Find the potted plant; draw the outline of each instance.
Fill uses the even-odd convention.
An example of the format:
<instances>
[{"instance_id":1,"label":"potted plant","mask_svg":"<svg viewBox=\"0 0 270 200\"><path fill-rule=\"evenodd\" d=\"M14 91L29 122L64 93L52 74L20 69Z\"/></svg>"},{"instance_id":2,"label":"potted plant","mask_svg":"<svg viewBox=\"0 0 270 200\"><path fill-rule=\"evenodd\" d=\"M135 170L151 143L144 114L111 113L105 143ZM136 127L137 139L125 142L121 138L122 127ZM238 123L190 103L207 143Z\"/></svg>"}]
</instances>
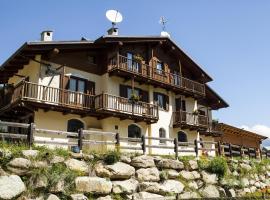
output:
<instances>
[{"instance_id":1,"label":"potted plant","mask_svg":"<svg viewBox=\"0 0 270 200\"><path fill-rule=\"evenodd\" d=\"M133 57L134 60L139 63L142 63L144 59L140 54L135 54Z\"/></svg>"},{"instance_id":2,"label":"potted plant","mask_svg":"<svg viewBox=\"0 0 270 200\"><path fill-rule=\"evenodd\" d=\"M132 103L135 103L139 101L140 100L140 96L139 96L133 91L129 99Z\"/></svg>"}]
</instances>

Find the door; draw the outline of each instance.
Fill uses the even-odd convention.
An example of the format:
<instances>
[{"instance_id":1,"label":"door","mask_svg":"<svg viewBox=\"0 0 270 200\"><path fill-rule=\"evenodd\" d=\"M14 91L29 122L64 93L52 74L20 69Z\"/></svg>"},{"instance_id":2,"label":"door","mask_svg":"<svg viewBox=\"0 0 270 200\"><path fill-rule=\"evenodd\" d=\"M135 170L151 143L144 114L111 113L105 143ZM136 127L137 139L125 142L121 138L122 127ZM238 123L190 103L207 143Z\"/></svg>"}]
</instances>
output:
<instances>
[{"instance_id":1,"label":"door","mask_svg":"<svg viewBox=\"0 0 270 200\"><path fill-rule=\"evenodd\" d=\"M71 77L69 81L69 85L68 89L70 94L69 95L69 103L74 105L81 106L83 105L84 101L84 99L86 91L86 80L78 78L72 77Z\"/></svg>"}]
</instances>

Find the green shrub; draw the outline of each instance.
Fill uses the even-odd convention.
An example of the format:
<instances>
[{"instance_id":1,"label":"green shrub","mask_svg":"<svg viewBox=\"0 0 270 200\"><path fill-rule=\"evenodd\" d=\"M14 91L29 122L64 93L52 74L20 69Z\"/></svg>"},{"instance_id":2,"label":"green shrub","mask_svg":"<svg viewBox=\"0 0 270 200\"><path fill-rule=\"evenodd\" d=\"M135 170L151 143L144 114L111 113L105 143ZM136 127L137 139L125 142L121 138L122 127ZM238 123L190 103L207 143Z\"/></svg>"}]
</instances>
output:
<instances>
[{"instance_id":1,"label":"green shrub","mask_svg":"<svg viewBox=\"0 0 270 200\"><path fill-rule=\"evenodd\" d=\"M221 157L216 157L212 159L209 163L208 168L207 166L207 171L209 171L209 172L217 174L220 178L225 176L227 172L228 168L227 162L225 158Z\"/></svg>"},{"instance_id":2,"label":"green shrub","mask_svg":"<svg viewBox=\"0 0 270 200\"><path fill-rule=\"evenodd\" d=\"M109 165L112 164L113 164L119 161L120 159L120 154L116 151L111 151L104 155L104 159L103 157L105 163Z\"/></svg>"},{"instance_id":3,"label":"green shrub","mask_svg":"<svg viewBox=\"0 0 270 200\"><path fill-rule=\"evenodd\" d=\"M201 157L199 161L198 159L198 166L200 170L204 170L208 169L210 162L208 158L202 157L202 159Z\"/></svg>"}]
</instances>

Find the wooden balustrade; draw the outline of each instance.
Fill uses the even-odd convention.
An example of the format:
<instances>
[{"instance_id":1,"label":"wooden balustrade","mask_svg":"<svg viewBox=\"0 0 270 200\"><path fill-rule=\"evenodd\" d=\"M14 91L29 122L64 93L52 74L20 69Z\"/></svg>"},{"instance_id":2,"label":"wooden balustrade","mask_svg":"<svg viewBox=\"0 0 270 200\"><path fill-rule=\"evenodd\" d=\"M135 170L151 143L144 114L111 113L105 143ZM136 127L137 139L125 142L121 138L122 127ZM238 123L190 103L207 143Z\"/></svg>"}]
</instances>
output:
<instances>
[{"instance_id":1,"label":"wooden balustrade","mask_svg":"<svg viewBox=\"0 0 270 200\"><path fill-rule=\"evenodd\" d=\"M208 117L204 115L196 115L192 113L184 111L176 111L174 112L173 113L173 123L175 126L180 125L187 125L201 127L208 128Z\"/></svg>"},{"instance_id":2,"label":"wooden balustrade","mask_svg":"<svg viewBox=\"0 0 270 200\"><path fill-rule=\"evenodd\" d=\"M98 95L95 98L95 108L98 110L103 110L114 111L129 114L147 117L149 118L158 119L158 106L153 104L151 104L144 102L139 101L137 102L133 102L129 99L113 95L105 93Z\"/></svg>"},{"instance_id":3,"label":"wooden balustrade","mask_svg":"<svg viewBox=\"0 0 270 200\"><path fill-rule=\"evenodd\" d=\"M137 102L133 102L126 98L104 93L96 96L88 94L57 88L51 87L23 81L14 87L11 99L7 104L13 103L18 100L21 100L39 103L47 104L51 106L59 106L77 109L88 110L95 110L100 113L100 111L104 110L118 113L122 113L139 117L157 120L158 118L158 106L153 104L148 103L139 101Z\"/></svg>"},{"instance_id":4,"label":"wooden balustrade","mask_svg":"<svg viewBox=\"0 0 270 200\"><path fill-rule=\"evenodd\" d=\"M152 66L150 66L141 61L132 60L125 57L121 55L119 55L110 59L108 67L108 71L121 70L130 73L134 74L163 83L180 89L201 95L205 96L205 88L204 84L191 80L173 73L167 72L163 70L160 70Z\"/></svg>"}]
</instances>

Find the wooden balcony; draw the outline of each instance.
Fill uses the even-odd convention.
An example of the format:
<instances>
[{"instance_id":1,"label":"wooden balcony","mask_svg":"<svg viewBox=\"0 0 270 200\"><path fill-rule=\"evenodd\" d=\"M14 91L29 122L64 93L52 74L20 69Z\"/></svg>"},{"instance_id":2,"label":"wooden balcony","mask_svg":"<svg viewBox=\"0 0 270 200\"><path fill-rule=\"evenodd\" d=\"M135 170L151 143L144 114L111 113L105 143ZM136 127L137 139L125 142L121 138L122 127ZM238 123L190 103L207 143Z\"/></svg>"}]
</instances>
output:
<instances>
[{"instance_id":1,"label":"wooden balcony","mask_svg":"<svg viewBox=\"0 0 270 200\"><path fill-rule=\"evenodd\" d=\"M142 82L147 82L150 84L172 90L179 93L182 92L194 96L205 96L205 85L200 83L172 73L167 72L163 70L159 70L152 66L150 66L142 62L134 61L136 60L131 60L123 56L119 55L114 57L109 60L108 71L111 74L116 74L116 73L120 76L126 77L127 74L131 75L135 75L135 80Z\"/></svg>"},{"instance_id":2,"label":"wooden balcony","mask_svg":"<svg viewBox=\"0 0 270 200\"><path fill-rule=\"evenodd\" d=\"M199 130L207 130L208 128L208 117L203 115L195 115L192 113L191 113L184 111L175 111L177 112L173 112L173 125L176 129L176 127L180 127L184 129Z\"/></svg>"},{"instance_id":3,"label":"wooden balcony","mask_svg":"<svg viewBox=\"0 0 270 200\"><path fill-rule=\"evenodd\" d=\"M57 88L45 86L23 81L14 87L10 93L5 97L4 101L1 101L0 114L15 107L16 109L16 105L23 105L28 108L33 109L41 108L46 111L53 110L62 112L65 114L71 113L86 116L95 116L101 119L112 116L118 117L122 119L130 119L138 121L144 121L148 123L155 123L158 119L158 106L152 104L141 102L135 102L133 103L128 99L108 94L93 95Z\"/></svg>"},{"instance_id":4,"label":"wooden balcony","mask_svg":"<svg viewBox=\"0 0 270 200\"><path fill-rule=\"evenodd\" d=\"M220 137L223 133L223 132L220 127L219 123L217 122L212 121L212 122L209 123L209 126L207 130L204 130L200 131L201 136L202 135L216 137Z\"/></svg>"}]
</instances>

